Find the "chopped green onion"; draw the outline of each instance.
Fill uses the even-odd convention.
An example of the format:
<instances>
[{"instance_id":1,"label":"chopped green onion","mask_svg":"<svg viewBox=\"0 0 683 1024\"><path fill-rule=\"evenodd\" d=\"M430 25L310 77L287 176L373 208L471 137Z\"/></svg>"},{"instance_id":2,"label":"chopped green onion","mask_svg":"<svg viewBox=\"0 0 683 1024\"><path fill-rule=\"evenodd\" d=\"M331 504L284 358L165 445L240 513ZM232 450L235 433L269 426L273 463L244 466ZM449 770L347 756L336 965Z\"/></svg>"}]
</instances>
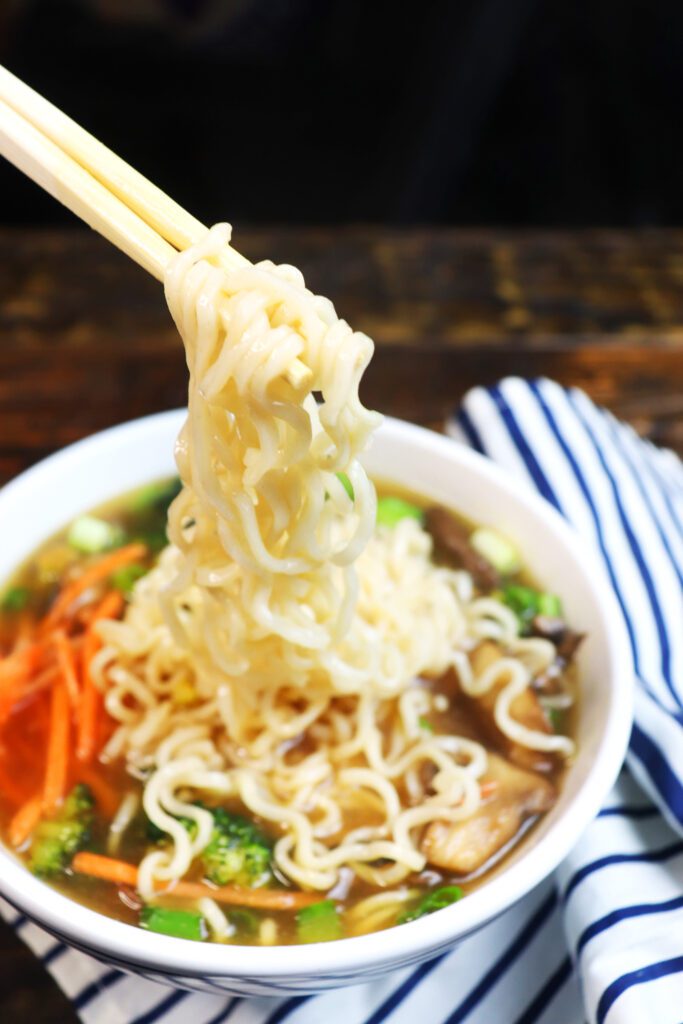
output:
<instances>
[{"instance_id":1,"label":"chopped green onion","mask_svg":"<svg viewBox=\"0 0 683 1024\"><path fill-rule=\"evenodd\" d=\"M538 591L533 588L520 584L509 584L503 588L502 597L503 601L517 616L523 627L527 627L537 615L541 615L553 618L562 617L562 606L560 598L554 594Z\"/></svg>"},{"instance_id":2,"label":"chopped green onion","mask_svg":"<svg viewBox=\"0 0 683 1024\"><path fill-rule=\"evenodd\" d=\"M421 729L430 733L434 733L434 727L424 716L420 716L418 720L419 725Z\"/></svg>"},{"instance_id":3,"label":"chopped green onion","mask_svg":"<svg viewBox=\"0 0 683 1024\"><path fill-rule=\"evenodd\" d=\"M69 531L67 540L70 546L81 553L88 554L98 553L121 545L125 539L125 534L122 528L105 520L89 515L85 515L75 520Z\"/></svg>"},{"instance_id":4,"label":"chopped green onion","mask_svg":"<svg viewBox=\"0 0 683 1024\"><path fill-rule=\"evenodd\" d=\"M349 498L353 501L355 496L353 487L349 478L347 474L341 472L336 474L338 479L344 488Z\"/></svg>"},{"instance_id":5,"label":"chopped green onion","mask_svg":"<svg viewBox=\"0 0 683 1024\"><path fill-rule=\"evenodd\" d=\"M151 553L157 553L167 546L168 540L165 528L158 528L147 530L141 530L135 533L134 539L143 543Z\"/></svg>"},{"instance_id":6,"label":"chopped green onion","mask_svg":"<svg viewBox=\"0 0 683 1024\"><path fill-rule=\"evenodd\" d=\"M325 900L301 909L296 916L297 929L299 941L303 943L313 943L331 941L342 937L341 923L334 900Z\"/></svg>"},{"instance_id":7,"label":"chopped green onion","mask_svg":"<svg viewBox=\"0 0 683 1024\"><path fill-rule=\"evenodd\" d=\"M539 592L522 584L509 584L503 588L502 595L504 603L515 613L522 623L528 624L538 612L538 602Z\"/></svg>"},{"instance_id":8,"label":"chopped green onion","mask_svg":"<svg viewBox=\"0 0 683 1024\"><path fill-rule=\"evenodd\" d=\"M175 477L170 480L152 484L142 488L132 497L129 507L136 512L140 512L152 508L166 509L181 490L183 485L179 477Z\"/></svg>"},{"instance_id":9,"label":"chopped green onion","mask_svg":"<svg viewBox=\"0 0 683 1024\"><path fill-rule=\"evenodd\" d=\"M538 613L549 618L562 618L563 612L561 599L557 595L543 592L539 595L538 608Z\"/></svg>"},{"instance_id":10,"label":"chopped green onion","mask_svg":"<svg viewBox=\"0 0 683 1024\"><path fill-rule=\"evenodd\" d=\"M405 518L413 518L422 523L424 515L423 510L417 506L401 498L392 496L386 496L378 498L377 509L377 525L381 526L392 527L396 526L398 522Z\"/></svg>"},{"instance_id":11,"label":"chopped green onion","mask_svg":"<svg viewBox=\"0 0 683 1024\"><path fill-rule=\"evenodd\" d=\"M137 564L132 564L121 568L113 573L110 578L111 585L128 597L131 593L134 585L136 581L146 574L148 570L144 566Z\"/></svg>"},{"instance_id":12,"label":"chopped green onion","mask_svg":"<svg viewBox=\"0 0 683 1024\"><path fill-rule=\"evenodd\" d=\"M474 530L469 539L470 546L480 555L484 558L502 575L509 575L519 571L521 564L520 554L516 546L500 533L492 528L481 527Z\"/></svg>"},{"instance_id":13,"label":"chopped green onion","mask_svg":"<svg viewBox=\"0 0 683 1024\"><path fill-rule=\"evenodd\" d=\"M140 912L140 927L161 934L179 938L197 941L205 941L208 937L208 932L205 920L199 912L178 910L154 906L145 906Z\"/></svg>"},{"instance_id":14,"label":"chopped green onion","mask_svg":"<svg viewBox=\"0 0 683 1024\"><path fill-rule=\"evenodd\" d=\"M562 733L564 730L564 714L562 709L550 707L546 711L547 717L552 728L555 733Z\"/></svg>"},{"instance_id":15,"label":"chopped green onion","mask_svg":"<svg viewBox=\"0 0 683 1024\"><path fill-rule=\"evenodd\" d=\"M459 886L444 886L427 893L416 905L399 916L397 923L402 924L415 920L452 904L461 899L464 894Z\"/></svg>"},{"instance_id":16,"label":"chopped green onion","mask_svg":"<svg viewBox=\"0 0 683 1024\"><path fill-rule=\"evenodd\" d=\"M0 609L4 612L16 613L24 610L29 602L30 596L30 592L28 588L20 586L15 586L9 588L4 594L0 603Z\"/></svg>"}]
</instances>

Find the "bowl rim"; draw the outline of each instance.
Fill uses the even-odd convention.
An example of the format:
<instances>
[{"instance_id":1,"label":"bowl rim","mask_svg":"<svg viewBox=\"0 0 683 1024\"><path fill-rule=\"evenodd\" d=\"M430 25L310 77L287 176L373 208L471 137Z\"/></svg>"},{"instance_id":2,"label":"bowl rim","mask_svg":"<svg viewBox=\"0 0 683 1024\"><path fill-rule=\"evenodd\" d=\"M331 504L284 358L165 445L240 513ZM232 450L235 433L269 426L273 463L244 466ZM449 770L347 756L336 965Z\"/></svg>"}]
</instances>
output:
<instances>
[{"instance_id":1,"label":"bowl rim","mask_svg":"<svg viewBox=\"0 0 683 1024\"><path fill-rule=\"evenodd\" d=\"M631 729L634 682L633 665L624 621L606 575L572 528L549 503L489 459L446 436L388 416L380 429L400 444L408 444L466 467L542 522L575 561L600 610L610 671L606 723L595 757L578 792L563 813L533 847L458 904L410 924L384 930L379 943L375 933L307 946L304 967L299 945L266 947L196 943L154 934L110 918L73 901L32 875L11 852L0 845L0 896L52 934L76 947L134 970L139 966L196 978L237 977L268 979L335 974L360 975L391 969L392 963L416 962L451 946L516 903L557 867L598 812L622 765ZM100 432L68 446L31 467L0 490L0 513L26 489L35 489L44 474L48 478L67 461L78 460L95 449L132 444L156 430L174 437L186 414L184 410L173 410L136 419Z\"/></svg>"}]
</instances>

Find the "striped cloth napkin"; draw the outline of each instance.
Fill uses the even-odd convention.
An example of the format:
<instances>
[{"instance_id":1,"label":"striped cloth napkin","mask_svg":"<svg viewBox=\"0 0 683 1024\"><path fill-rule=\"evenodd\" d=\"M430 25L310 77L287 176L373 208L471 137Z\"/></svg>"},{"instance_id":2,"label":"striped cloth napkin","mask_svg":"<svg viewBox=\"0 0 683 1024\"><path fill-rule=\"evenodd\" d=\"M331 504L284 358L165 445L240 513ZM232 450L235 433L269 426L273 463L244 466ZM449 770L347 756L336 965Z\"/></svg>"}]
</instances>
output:
<instances>
[{"instance_id":1,"label":"striped cloth napkin","mask_svg":"<svg viewBox=\"0 0 683 1024\"><path fill-rule=\"evenodd\" d=\"M375 982L314 997L240 999L182 992L107 969L88 957L63 946L3 903L0 910L69 995L84 1024L225 1024L343 1024L461 1024L681 1024L683 1020L683 482L683 466L672 453L656 449L576 390L568 391L547 380L528 382L511 378L492 388L471 390L448 427L450 434L483 452L539 492L573 523L606 567L628 624L639 685L628 765L596 820L555 874L506 913L443 957Z\"/></svg>"}]
</instances>

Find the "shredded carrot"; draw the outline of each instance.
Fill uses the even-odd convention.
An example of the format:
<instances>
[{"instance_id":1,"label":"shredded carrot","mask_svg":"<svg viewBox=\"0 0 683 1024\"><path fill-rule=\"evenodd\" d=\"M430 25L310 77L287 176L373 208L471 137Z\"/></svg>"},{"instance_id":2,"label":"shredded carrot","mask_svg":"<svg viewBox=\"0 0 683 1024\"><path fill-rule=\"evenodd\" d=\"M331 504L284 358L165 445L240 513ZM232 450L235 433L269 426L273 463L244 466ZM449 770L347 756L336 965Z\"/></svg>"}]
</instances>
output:
<instances>
[{"instance_id":1,"label":"shredded carrot","mask_svg":"<svg viewBox=\"0 0 683 1024\"><path fill-rule=\"evenodd\" d=\"M102 698L90 671L90 665L100 645L100 640L94 629L95 624L102 619L114 617L120 613L123 605L123 596L117 591L112 591L101 601L96 610L91 623L85 635L82 653L82 678L83 682L81 707L78 725L78 737L76 755L79 761L86 763L90 762L96 753L99 714Z\"/></svg>"},{"instance_id":2,"label":"shredded carrot","mask_svg":"<svg viewBox=\"0 0 683 1024\"><path fill-rule=\"evenodd\" d=\"M79 614L79 620L84 632L94 622L98 619L104 617L116 617L116 613L112 613L102 616L100 609L103 602L101 600L100 604L91 605L83 609ZM117 591L109 591L104 600L108 600L122 607L124 603L124 597Z\"/></svg>"},{"instance_id":3,"label":"shredded carrot","mask_svg":"<svg viewBox=\"0 0 683 1024\"><path fill-rule=\"evenodd\" d=\"M485 782L481 784L480 789L480 793L482 800L487 798L495 793L498 787L498 782L494 780L490 780Z\"/></svg>"},{"instance_id":4,"label":"shredded carrot","mask_svg":"<svg viewBox=\"0 0 683 1024\"><path fill-rule=\"evenodd\" d=\"M99 620L115 618L121 613L124 603L124 596L118 591L112 590L105 596L95 610L91 624L92 625Z\"/></svg>"},{"instance_id":5,"label":"shredded carrot","mask_svg":"<svg viewBox=\"0 0 683 1024\"><path fill-rule=\"evenodd\" d=\"M97 727L97 720L101 696L90 671L90 664L100 646L100 640L96 633L89 630L86 634L82 652L82 675L83 683L81 707L78 722L78 734L76 754L78 760L85 763L91 761L95 754Z\"/></svg>"},{"instance_id":6,"label":"shredded carrot","mask_svg":"<svg viewBox=\"0 0 683 1024\"><path fill-rule=\"evenodd\" d=\"M23 689L19 706L23 706L24 700L32 697L51 686L61 677L60 669L55 665L46 669L37 676L28 684Z\"/></svg>"},{"instance_id":7,"label":"shredded carrot","mask_svg":"<svg viewBox=\"0 0 683 1024\"><path fill-rule=\"evenodd\" d=\"M45 690L24 701L23 697L12 709L12 714L16 716L12 722L12 727L4 730L2 738L2 759L7 772L24 790L23 798L18 802L23 804L28 798L38 792L42 793L46 769L45 764L51 705L51 693Z\"/></svg>"},{"instance_id":8,"label":"shredded carrot","mask_svg":"<svg viewBox=\"0 0 683 1024\"><path fill-rule=\"evenodd\" d=\"M57 659L57 663L72 706L76 710L80 701L80 691L73 649L66 634L63 630L56 630L53 636L53 641Z\"/></svg>"},{"instance_id":9,"label":"shredded carrot","mask_svg":"<svg viewBox=\"0 0 683 1024\"><path fill-rule=\"evenodd\" d=\"M107 818L114 818L121 802L121 797L116 792L102 777L96 770L88 766L79 766L75 773L75 778L79 781L85 783L91 790L99 808Z\"/></svg>"},{"instance_id":10,"label":"shredded carrot","mask_svg":"<svg viewBox=\"0 0 683 1024\"><path fill-rule=\"evenodd\" d=\"M43 791L43 809L47 814L54 810L63 800L67 786L69 763L70 717L69 699L66 687L61 681L53 688L45 776Z\"/></svg>"},{"instance_id":11,"label":"shredded carrot","mask_svg":"<svg viewBox=\"0 0 683 1024\"><path fill-rule=\"evenodd\" d=\"M51 665L36 676L22 689L21 698L30 697L52 685L56 681L62 677L62 673L58 665Z\"/></svg>"},{"instance_id":12,"label":"shredded carrot","mask_svg":"<svg viewBox=\"0 0 683 1024\"><path fill-rule=\"evenodd\" d=\"M13 683L26 680L40 665L45 653L44 645L40 642L36 642L24 647L0 660L0 687Z\"/></svg>"},{"instance_id":13,"label":"shredded carrot","mask_svg":"<svg viewBox=\"0 0 683 1024\"><path fill-rule=\"evenodd\" d=\"M194 899L209 897L219 902L233 905L276 910L298 909L319 902L322 898L319 894L261 889L243 889L236 887L214 887L200 883L177 881L170 889L158 887L166 894ZM76 854L72 862L72 869L76 872L99 878L120 885L137 886L138 870L135 865L97 854L86 852L81 852Z\"/></svg>"},{"instance_id":14,"label":"shredded carrot","mask_svg":"<svg viewBox=\"0 0 683 1024\"><path fill-rule=\"evenodd\" d=\"M11 750L13 760L19 759L28 764L35 765L46 753L46 739L50 715L51 701L51 695L45 694L43 700L38 699L26 712L26 718L30 717L30 722L20 723L21 727L13 730L3 738L5 747ZM43 774L42 770L38 774L42 778Z\"/></svg>"},{"instance_id":15,"label":"shredded carrot","mask_svg":"<svg viewBox=\"0 0 683 1024\"><path fill-rule=\"evenodd\" d=\"M36 694L36 698L23 707L16 710L18 718L17 726L3 736L4 748L11 750L12 759L18 758L33 766L37 766L46 754L47 737L52 699L52 695L46 689ZM43 774L42 768L37 774L42 778Z\"/></svg>"},{"instance_id":16,"label":"shredded carrot","mask_svg":"<svg viewBox=\"0 0 683 1024\"><path fill-rule=\"evenodd\" d=\"M132 562L138 561L146 555L147 548L142 543L133 543L114 551L90 565L72 582L62 590L43 622L42 627L43 631L48 631L60 622L71 605L89 588L103 581L116 570Z\"/></svg>"},{"instance_id":17,"label":"shredded carrot","mask_svg":"<svg viewBox=\"0 0 683 1024\"><path fill-rule=\"evenodd\" d=\"M42 798L39 793L26 802L16 813L11 820L8 827L8 838L11 845L16 848L23 845L33 831L42 814Z\"/></svg>"},{"instance_id":18,"label":"shredded carrot","mask_svg":"<svg viewBox=\"0 0 683 1024\"><path fill-rule=\"evenodd\" d=\"M225 904L273 910L299 909L321 901L322 897L316 894L297 891L258 889L245 889L227 886L214 888L200 883L178 881L172 888L172 894L191 899L199 899L208 897Z\"/></svg>"},{"instance_id":19,"label":"shredded carrot","mask_svg":"<svg viewBox=\"0 0 683 1024\"><path fill-rule=\"evenodd\" d=\"M48 663L36 674L29 674L18 675L14 681L6 680L4 686L0 683L0 729L11 713L16 713L41 692L49 688L62 674L59 666L54 663ZM83 644L84 636L67 637L73 660L79 653Z\"/></svg>"},{"instance_id":20,"label":"shredded carrot","mask_svg":"<svg viewBox=\"0 0 683 1024\"><path fill-rule=\"evenodd\" d=\"M35 632L35 622L31 613L22 613L20 617L14 637L12 649L12 654L17 653L29 646Z\"/></svg>"},{"instance_id":21,"label":"shredded carrot","mask_svg":"<svg viewBox=\"0 0 683 1024\"><path fill-rule=\"evenodd\" d=\"M9 716L30 697L46 686L51 685L59 673L51 660L52 646L41 642L37 642L18 650L0 662L0 728L4 724Z\"/></svg>"},{"instance_id":22,"label":"shredded carrot","mask_svg":"<svg viewBox=\"0 0 683 1024\"><path fill-rule=\"evenodd\" d=\"M20 698L23 692L24 685L21 681L9 686L5 686L0 692L0 727L2 727L9 717Z\"/></svg>"},{"instance_id":23,"label":"shredded carrot","mask_svg":"<svg viewBox=\"0 0 683 1024\"><path fill-rule=\"evenodd\" d=\"M137 886L138 870L135 865L97 854L83 851L76 854L72 860L71 869L77 873L84 874L111 882L120 885Z\"/></svg>"},{"instance_id":24,"label":"shredded carrot","mask_svg":"<svg viewBox=\"0 0 683 1024\"><path fill-rule=\"evenodd\" d=\"M5 799L15 806L23 805L28 798L29 794L19 778L0 764L0 792L3 799Z\"/></svg>"}]
</instances>

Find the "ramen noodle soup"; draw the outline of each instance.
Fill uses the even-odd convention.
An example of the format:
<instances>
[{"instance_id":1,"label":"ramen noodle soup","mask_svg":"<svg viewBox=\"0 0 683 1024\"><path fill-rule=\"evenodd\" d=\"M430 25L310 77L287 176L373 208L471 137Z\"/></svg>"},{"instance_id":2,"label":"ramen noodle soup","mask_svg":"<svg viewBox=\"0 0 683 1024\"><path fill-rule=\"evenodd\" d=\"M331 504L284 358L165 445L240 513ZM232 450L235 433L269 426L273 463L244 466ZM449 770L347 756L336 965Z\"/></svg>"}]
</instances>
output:
<instances>
[{"instance_id":1,"label":"ramen noodle soup","mask_svg":"<svg viewBox=\"0 0 683 1024\"><path fill-rule=\"evenodd\" d=\"M560 599L528 578L514 543L496 530L472 524L399 486L368 479L359 459L380 419L361 405L358 389L373 343L338 319L331 304L307 291L297 270L266 263L226 272L220 262L230 228L221 224L173 261L166 279L167 300L185 345L190 377L188 419L175 446L180 479L157 482L78 518L42 547L4 588L0 610L0 823L4 842L45 882L104 914L158 933L194 940L267 945L334 940L408 923L468 896L551 806L574 748L575 654L582 638L566 623Z\"/></svg>"}]
</instances>

